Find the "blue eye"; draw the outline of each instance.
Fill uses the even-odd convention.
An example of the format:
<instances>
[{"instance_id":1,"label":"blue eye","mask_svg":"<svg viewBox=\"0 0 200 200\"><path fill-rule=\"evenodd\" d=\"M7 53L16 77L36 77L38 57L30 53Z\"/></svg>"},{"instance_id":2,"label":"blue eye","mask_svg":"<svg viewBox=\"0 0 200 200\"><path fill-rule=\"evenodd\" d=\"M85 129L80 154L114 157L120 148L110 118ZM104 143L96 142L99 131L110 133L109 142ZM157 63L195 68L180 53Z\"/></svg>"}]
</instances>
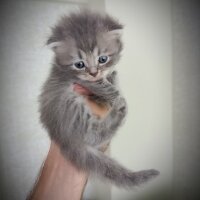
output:
<instances>
[{"instance_id":1,"label":"blue eye","mask_svg":"<svg viewBox=\"0 0 200 200\"><path fill-rule=\"evenodd\" d=\"M81 69L85 67L85 65L83 61L79 61L79 62L74 63L75 67L79 69Z\"/></svg>"},{"instance_id":2,"label":"blue eye","mask_svg":"<svg viewBox=\"0 0 200 200\"><path fill-rule=\"evenodd\" d=\"M98 60L98 62L102 64L107 62L108 58L108 56L100 56Z\"/></svg>"}]
</instances>

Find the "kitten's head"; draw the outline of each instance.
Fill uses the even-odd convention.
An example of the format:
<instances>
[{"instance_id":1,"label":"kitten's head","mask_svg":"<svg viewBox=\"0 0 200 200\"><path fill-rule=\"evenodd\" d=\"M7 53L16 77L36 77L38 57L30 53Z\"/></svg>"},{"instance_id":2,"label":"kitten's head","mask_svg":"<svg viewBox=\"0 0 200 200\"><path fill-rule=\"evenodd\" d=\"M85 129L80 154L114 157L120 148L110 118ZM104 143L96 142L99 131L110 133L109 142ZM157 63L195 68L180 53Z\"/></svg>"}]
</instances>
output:
<instances>
[{"instance_id":1,"label":"kitten's head","mask_svg":"<svg viewBox=\"0 0 200 200\"><path fill-rule=\"evenodd\" d=\"M55 58L56 66L64 71L62 72L71 73L80 78L86 80L91 81L95 81L104 77L111 72L113 67L119 59L122 48L121 35L121 31L123 27L118 21L107 15L104 15L93 13L90 11L80 11L82 12L72 14L68 16L64 16L59 22L52 30L52 36L48 39L47 44L51 46L55 53Z\"/></svg>"}]
</instances>

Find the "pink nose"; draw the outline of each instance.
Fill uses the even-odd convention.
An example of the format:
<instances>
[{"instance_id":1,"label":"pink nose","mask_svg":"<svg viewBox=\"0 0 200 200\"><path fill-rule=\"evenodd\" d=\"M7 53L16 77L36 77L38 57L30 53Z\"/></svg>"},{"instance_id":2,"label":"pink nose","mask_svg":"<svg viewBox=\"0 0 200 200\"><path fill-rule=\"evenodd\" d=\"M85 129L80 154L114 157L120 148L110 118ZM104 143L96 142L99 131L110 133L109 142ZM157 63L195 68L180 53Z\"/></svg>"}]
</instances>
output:
<instances>
[{"instance_id":1,"label":"pink nose","mask_svg":"<svg viewBox=\"0 0 200 200\"><path fill-rule=\"evenodd\" d=\"M98 73L98 71L94 72L89 72L90 75L94 77L96 77Z\"/></svg>"}]
</instances>

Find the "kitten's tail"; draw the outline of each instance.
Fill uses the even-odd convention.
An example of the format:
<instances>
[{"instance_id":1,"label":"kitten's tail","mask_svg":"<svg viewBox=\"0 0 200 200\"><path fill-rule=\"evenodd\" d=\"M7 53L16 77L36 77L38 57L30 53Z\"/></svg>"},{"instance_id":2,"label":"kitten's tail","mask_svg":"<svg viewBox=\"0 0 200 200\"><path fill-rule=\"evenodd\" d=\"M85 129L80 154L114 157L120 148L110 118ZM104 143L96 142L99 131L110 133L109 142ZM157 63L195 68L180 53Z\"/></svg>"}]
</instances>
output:
<instances>
[{"instance_id":1,"label":"kitten's tail","mask_svg":"<svg viewBox=\"0 0 200 200\"><path fill-rule=\"evenodd\" d=\"M159 175L159 171L153 169L140 171L136 172L133 172L125 168L120 165L114 160L108 157L102 153L95 149L91 148L87 148L86 152L80 150L79 154L83 154L84 155L80 155L79 159L72 160L72 161L77 167L81 169L85 169L86 171L93 172L105 178L116 185L116 186L128 188L135 186L137 186Z\"/></svg>"}]
</instances>

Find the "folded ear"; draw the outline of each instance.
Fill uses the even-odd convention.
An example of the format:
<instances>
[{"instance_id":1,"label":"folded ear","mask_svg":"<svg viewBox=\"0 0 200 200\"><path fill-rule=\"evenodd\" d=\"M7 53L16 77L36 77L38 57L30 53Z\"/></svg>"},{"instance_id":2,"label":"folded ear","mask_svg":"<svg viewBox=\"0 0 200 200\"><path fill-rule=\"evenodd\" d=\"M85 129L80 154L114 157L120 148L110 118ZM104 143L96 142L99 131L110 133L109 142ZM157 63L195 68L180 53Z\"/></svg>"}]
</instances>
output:
<instances>
[{"instance_id":1,"label":"folded ear","mask_svg":"<svg viewBox=\"0 0 200 200\"><path fill-rule=\"evenodd\" d=\"M46 41L46 45L55 52L56 49L62 45L62 42L57 39L56 37L52 36Z\"/></svg>"},{"instance_id":2,"label":"folded ear","mask_svg":"<svg viewBox=\"0 0 200 200\"><path fill-rule=\"evenodd\" d=\"M54 42L48 43L48 47L51 48L55 53L56 51L59 47L62 47L63 42L59 41L61 42Z\"/></svg>"},{"instance_id":3,"label":"folded ear","mask_svg":"<svg viewBox=\"0 0 200 200\"><path fill-rule=\"evenodd\" d=\"M72 59L76 53L76 45L73 39L68 37L63 40L59 41L53 41L49 42L48 47L52 49L55 54L56 58L56 62L57 62L62 65L66 65L70 64Z\"/></svg>"},{"instance_id":4,"label":"folded ear","mask_svg":"<svg viewBox=\"0 0 200 200\"><path fill-rule=\"evenodd\" d=\"M50 37L47 41L47 46L53 50L56 54L61 54L68 51L68 49L71 49L71 51L73 47L74 49L75 44L72 38L66 38L62 40L57 40L56 38L52 37Z\"/></svg>"},{"instance_id":5,"label":"folded ear","mask_svg":"<svg viewBox=\"0 0 200 200\"><path fill-rule=\"evenodd\" d=\"M122 29L114 29L116 30L108 31L107 34L110 39L120 39L122 35Z\"/></svg>"},{"instance_id":6,"label":"folded ear","mask_svg":"<svg viewBox=\"0 0 200 200\"><path fill-rule=\"evenodd\" d=\"M58 39L52 36L47 40L46 45L50 45L51 43L58 42Z\"/></svg>"},{"instance_id":7,"label":"folded ear","mask_svg":"<svg viewBox=\"0 0 200 200\"><path fill-rule=\"evenodd\" d=\"M48 45L49 48L51 48L58 58L61 57L63 57L69 54L71 50L72 52L74 47L71 41L69 40L70 41L65 41L53 42Z\"/></svg>"}]
</instances>

